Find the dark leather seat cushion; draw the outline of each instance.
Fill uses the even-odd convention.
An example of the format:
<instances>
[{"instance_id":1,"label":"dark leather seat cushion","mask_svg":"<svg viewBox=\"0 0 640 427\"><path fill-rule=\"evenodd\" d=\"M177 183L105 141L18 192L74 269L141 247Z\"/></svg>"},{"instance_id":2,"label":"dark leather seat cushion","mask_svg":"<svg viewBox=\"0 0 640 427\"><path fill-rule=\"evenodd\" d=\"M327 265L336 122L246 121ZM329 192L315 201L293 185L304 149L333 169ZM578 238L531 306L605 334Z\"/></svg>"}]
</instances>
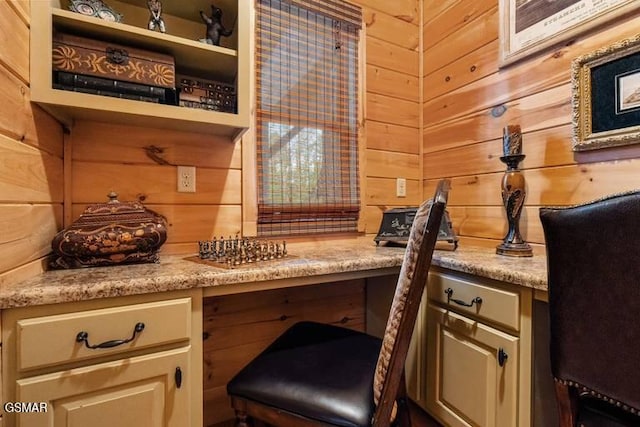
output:
<instances>
[{"instance_id":1,"label":"dark leather seat cushion","mask_svg":"<svg viewBox=\"0 0 640 427\"><path fill-rule=\"evenodd\" d=\"M291 327L229 382L227 388L229 394L251 400L313 419L339 426L352 427L369 426L375 407L373 400L373 384L374 372L382 340L363 333L335 326L311 322L300 322Z\"/></svg>"},{"instance_id":2,"label":"dark leather seat cushion","mask_svg":"<svg viewBox=\"0 0 640 427\"><path fill-rule=\"evenodd\" d=\"M599 399L588 397L584 397L580 399L580 406L577 426L589 427L640 427L640 418L631 413Z\"/></svg>"}]
</instances>

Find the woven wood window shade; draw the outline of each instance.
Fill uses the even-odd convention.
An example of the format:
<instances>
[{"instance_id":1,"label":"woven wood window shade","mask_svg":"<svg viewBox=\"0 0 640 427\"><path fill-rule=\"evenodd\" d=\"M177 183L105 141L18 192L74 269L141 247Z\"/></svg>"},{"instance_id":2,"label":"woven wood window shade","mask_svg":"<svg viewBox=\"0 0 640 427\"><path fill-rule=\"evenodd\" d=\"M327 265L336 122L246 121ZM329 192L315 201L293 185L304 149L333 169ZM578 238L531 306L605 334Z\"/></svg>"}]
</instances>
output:
<instances>
[{"instance_id":1,"label":"woven wood window shade","mask_svg":"<svg viewBox=\"0 0 640 427\"><path fill-rule=\"evenodd\" d=\"M256 0L257 137L258 191L258 235L286 235L356 231L360 204L359 198L357 129L358 95L358 40L362 16L360 8L337 0Z\"/></svg>"}]
</instances>

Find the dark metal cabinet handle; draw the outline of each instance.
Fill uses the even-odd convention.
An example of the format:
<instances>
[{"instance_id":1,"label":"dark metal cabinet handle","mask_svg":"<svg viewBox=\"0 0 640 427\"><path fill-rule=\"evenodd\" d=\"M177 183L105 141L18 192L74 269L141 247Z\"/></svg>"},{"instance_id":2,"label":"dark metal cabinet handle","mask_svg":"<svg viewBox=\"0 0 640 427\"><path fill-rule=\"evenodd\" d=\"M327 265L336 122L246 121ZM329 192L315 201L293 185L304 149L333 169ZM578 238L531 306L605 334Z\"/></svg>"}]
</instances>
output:
<instances>
[{"instance_id":1,"label":"dark metal cabinet handle","mask_svg":"<svg viewBox=\"0 0 640 427\"><path fill-rule=\"evenodd\" d=\"M499 348L498 353L498 362L500 367L503 367L508 358L508 354L505 352L503 348Z\"/></svg>"},{"instance_id":2,"label":"dark metal cabinet handle","mask_svg":"<svg viewBox=\"0 0 640 427\"><path fill-rule=\"evenodd\" d=\"M131 337L127 339L112 340L101 343L100 344L90 345L88 341L88 332L84 331L79 332L76 337L76 342L80 343L84 342L85 346L90 349L102 349L115 347L124 344L128 343L134 340L137 334L142 332L145 327L145 323L139 322L135 325L133 333Z\"/></svg>"},{"instance_id":3,"label":"dark metal cabinet handle","mask_svg":"<svg viewBox=\"0 0 640 427\"><path fill-rule=\"evenodd\" d=\"M183 376L182 378L182 372L180 368L181 367L177 367L175 371L174 377L177 389L181 388Z\"/></svg>"},{"instance_id":4,"label":"dark metal cabinet handle","mask_svg":"<svg viewBox=\"0 0 640 427\"><path fill-rule=\"evenodd\" d=\"M467 307L471 307L475 304L480 305L483 301L481 297L476 297L472 299L470 303L467 303L459 299L456 299L452 298L453 292L454 292L452 288L448 288L443 292L448 295L447 296L447 302L449 303L452 301L457 304L463 306Z\"/></svg>"}]
</instances>

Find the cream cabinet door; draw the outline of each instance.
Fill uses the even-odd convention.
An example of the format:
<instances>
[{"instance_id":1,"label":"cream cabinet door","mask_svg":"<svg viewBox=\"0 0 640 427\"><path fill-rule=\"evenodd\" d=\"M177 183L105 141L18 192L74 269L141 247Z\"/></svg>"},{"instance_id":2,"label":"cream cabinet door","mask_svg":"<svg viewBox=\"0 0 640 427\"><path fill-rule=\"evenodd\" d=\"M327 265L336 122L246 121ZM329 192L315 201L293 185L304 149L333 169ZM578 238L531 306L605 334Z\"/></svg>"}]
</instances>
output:
<instances>
[{"instance_id":1,"label":"cream cabinet door","mask_svg":"<svg viewBox=\"0 0 640 427\"><path fill-rule=\"evenodd\" d=\"M17 426L28 427L182 427L192 425L189 416L191 387L187 383L190 379L190 346L59 372L17 380L17 400L21 402L47 402L47 412L16 414Z\"/></svg>"},{"instance_id":2,"label":"cream cabinet door","mask_svg":"<svg viewBox=\"0 0 640 427\"><path fill-rule=\"evenodd\" d=\"M426 404L428 411L450 426L497 427L517 427L517 408L518 338L502 332L483 324L445 309L429 304L427 310L427 381Z\"/></svg>"}]
</instances>

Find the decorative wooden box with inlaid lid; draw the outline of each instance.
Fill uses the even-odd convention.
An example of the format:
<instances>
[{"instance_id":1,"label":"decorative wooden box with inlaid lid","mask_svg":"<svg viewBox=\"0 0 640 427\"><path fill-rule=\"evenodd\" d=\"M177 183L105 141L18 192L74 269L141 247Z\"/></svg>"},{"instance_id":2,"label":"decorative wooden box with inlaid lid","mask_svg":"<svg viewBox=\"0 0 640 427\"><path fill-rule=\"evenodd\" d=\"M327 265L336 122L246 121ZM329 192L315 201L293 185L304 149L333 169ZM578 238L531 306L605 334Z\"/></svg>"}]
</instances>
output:
<instances>
[{"instance_id":1,"label":"decorative wooden box with inlaid lid","mask_svg":"<svg viewBox=\"0 0 640 427\"><path fill-rule=\"evenodd\" d=\"M58 233L52 241L52 250L57 257L52 263L53 268L69 268L114 265L130 263L158 262L158 251L167 238L166 221L164 217L146 208L139 202L118 202L116 193L111 192L107 203L90 205L70 227Z\"/></svg>"}]
</instances>

